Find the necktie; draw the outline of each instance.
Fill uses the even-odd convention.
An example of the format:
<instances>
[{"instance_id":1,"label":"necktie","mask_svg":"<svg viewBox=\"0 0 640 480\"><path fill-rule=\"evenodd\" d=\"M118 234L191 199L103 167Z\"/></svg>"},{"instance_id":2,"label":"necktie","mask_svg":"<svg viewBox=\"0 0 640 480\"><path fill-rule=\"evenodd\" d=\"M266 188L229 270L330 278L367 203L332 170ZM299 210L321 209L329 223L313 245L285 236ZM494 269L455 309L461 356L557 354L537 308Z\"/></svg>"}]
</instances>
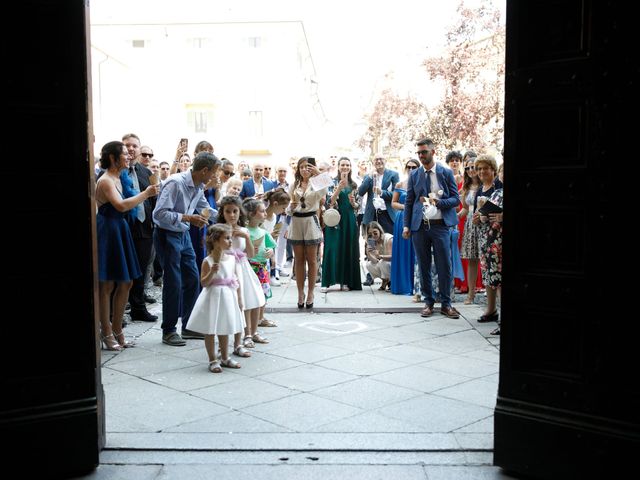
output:
<instances>
[{"instance_id":1,"label":"necktie","mask_svg":"<svg viewBox=\"0 0 640 480\"><path fill-rule=\"evenodd\" d=\"M144 202L143 202L137 206L137 217L140 222L144 222L146 218L146 216L144 208Z\"/></svg>"},{"instance_id":2,"label":"necktie","mask_svg":"<svg viewBox=\"0 0 640 480\"><path fill-rule=\"evenodd\" d=\"M430 188L435 193L437 190L437 180L435 175L435 170L430 170Z\"/></svg>"},{"instance_id":3,"label":"necktie","mask_svg":"<svg viewBox=\"0 0 640 480\"><path fill-rule=\"evenodd\" d=\"M431 190L431 170L426 170L425 173L425 181L427 189L427 195Z\"/></svg>"},{"instance_id":4,"label":"necktie","mask_svg":"<svg viewBox=\"0 0 640 480\"><path fill-rule=\"evenodd\" d=\"M146 218L144 207L144 202L143 202L136 206L136 217L140 222L144 222ZM137 174L133 166L129 168L130 177L131 176L134 188L139 192L140 188L138 179Z\"/></svg>"}]
</instances>

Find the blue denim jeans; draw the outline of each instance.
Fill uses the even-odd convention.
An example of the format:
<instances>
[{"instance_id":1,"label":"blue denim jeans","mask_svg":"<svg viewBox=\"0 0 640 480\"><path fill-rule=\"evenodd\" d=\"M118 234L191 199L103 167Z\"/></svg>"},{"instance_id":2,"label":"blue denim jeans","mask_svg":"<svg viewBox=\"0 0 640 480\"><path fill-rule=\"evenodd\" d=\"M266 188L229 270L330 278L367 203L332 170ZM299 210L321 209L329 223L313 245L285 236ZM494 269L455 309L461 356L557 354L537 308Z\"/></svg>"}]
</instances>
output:
<instances>
[{"instance_id":1,"label":"blue denim jeans","mask_svg":"<svg viewBox=\"0 0 640 480\"><path fill-rule=\"evenodd\" d=\"M182 317L182 328L185 329L191 312L199 293L199 273L196 263L195 255L188 230L182 233L158 228L154 228L154 245L164 273L162 295L162 326L163 334L176 332L178 317Z\"/></svg>"}]
</instances>

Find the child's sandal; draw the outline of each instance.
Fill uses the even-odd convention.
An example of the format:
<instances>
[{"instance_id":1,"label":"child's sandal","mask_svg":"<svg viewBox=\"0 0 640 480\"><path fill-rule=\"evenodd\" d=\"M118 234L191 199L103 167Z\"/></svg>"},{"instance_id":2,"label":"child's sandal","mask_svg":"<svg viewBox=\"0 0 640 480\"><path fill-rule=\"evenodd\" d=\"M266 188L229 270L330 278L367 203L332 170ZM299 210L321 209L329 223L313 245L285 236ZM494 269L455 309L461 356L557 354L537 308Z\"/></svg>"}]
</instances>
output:
<instances>
[{"instance_id":1,"label":"child's sandal","mask_svg":"<svg viewBox=\"0 0 640 480\"><path fill-rule=\"evenodd\" d=\"M267 344L270 342L259 334L257 333L255 334L254 334L252 338L255 343L266 344Z\"/></svg>"},{"instance_id":2,"label":"child's sandal","mask_svg":"<svg viewBox=\"0 0 640 480\"><path fill-rule=\"evenodd\" d=\"M226 368L230 368L237 369L241 368L241 365L237 362L231 358L224 360L224 358L221 362L221 366Z\"/></svg>"},{"instance_id":3,"label":"child's sandal","mask_svg":"<svg viewBox=\"0 0 640 480\"><path fill-rule=\"evenodd\" d=\"M209 362L208 370L212 373L222 373L222 369L219 360Z\"/></svg>"},{"instance_id":4,"label":"child's sandal","mask_svg":"<svg viewBox=\"0 0 640 480\"><path fill-rule=\"evenodd\" d=\"M245 336L243 340L243 346L247 348L255 348L255 345L251 336Z\"/></svg>"},{"instance_id":5,"label":"child's sandal","mask_svg":"<svg viewBox=\"0 0 640 480\"><path fill-rule=\"evenodd\" d=\"M237 356L247 358L247 357L251 357L251 353L245 348L241 345L240 345L234 349L233 354Z\"/></svg>"}]
</instances>

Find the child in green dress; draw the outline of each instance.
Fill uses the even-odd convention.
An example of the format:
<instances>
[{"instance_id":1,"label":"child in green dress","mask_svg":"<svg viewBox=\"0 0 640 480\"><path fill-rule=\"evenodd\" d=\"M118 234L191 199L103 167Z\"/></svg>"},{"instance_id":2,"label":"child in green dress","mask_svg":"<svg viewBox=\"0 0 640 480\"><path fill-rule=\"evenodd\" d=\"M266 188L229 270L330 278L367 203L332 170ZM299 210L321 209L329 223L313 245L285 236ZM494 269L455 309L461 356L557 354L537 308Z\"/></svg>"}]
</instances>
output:
<instances>
[{"instance_id":1,"label":"child in green dress","mask_svg":"<svg viewBox=\"0 0 640 480\"><path fill-rule=\"evenodd\" d=\"M243 201L243 207L247 213L248 219L247 229L248 228L251 241L254 247L255 255L249 259L249 263L256 274L261 285L266 299L271 298L270 273L266 266L267 260L273 257L276 243L270 234L260 226L266 218L266 208L263 201L253 198L248 198ZM261 306L257 318L251 317L251 325L247 325L246 336L250 335L255 343L270 343L257 332L258 320L264 316L264 310L265 306Z\"/></svg>"}]
</instances>

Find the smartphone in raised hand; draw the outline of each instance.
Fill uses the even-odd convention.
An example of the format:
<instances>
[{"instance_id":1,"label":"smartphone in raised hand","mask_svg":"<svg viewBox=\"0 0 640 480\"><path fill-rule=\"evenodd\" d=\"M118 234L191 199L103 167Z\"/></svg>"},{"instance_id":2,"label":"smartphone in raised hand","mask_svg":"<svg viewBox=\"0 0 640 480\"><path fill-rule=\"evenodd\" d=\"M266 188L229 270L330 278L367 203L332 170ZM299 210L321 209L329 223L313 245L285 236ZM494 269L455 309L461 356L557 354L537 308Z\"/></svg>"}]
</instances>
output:
<instances>
[{"instance_id":1,"label":"smartphone in raised hand","mask_svg":"<svg viewBox=\"0 0 640 480\"><path fill-rule=\"evenodd\" d=\"M188 138L181 138L179 144L179 149L184 152L187 152L188 150Z\"/></svg>"}]
</instances>

